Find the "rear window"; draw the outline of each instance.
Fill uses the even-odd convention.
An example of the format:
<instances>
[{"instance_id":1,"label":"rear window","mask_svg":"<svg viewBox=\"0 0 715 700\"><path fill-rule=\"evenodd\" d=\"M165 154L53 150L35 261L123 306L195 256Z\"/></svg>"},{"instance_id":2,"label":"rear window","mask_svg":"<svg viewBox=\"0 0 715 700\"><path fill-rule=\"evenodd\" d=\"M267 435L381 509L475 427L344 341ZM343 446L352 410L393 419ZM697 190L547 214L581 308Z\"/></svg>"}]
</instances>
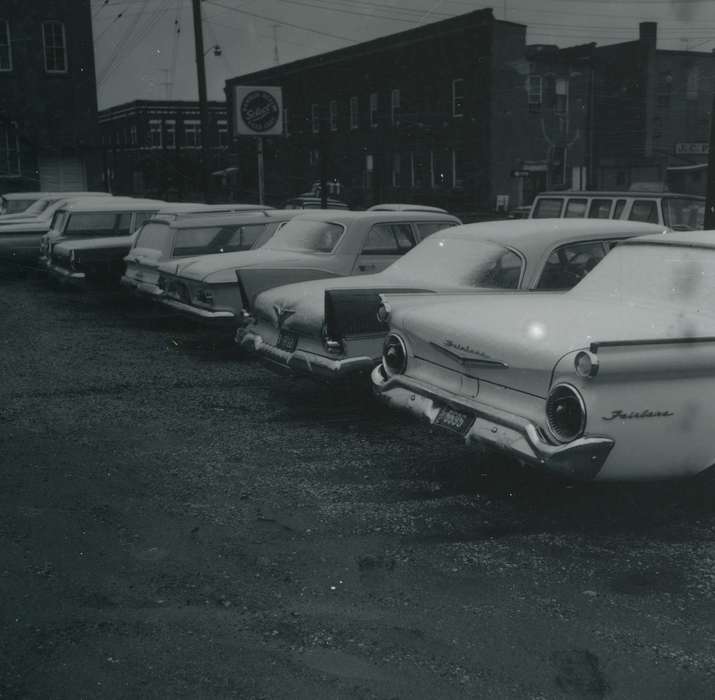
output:
<instances>
[{"instance_id":1,"label":"rear window","mask_svg":"<svg viewBox=\"0 0 715 700\"><path fill-rule=\"evenodd\" d=\"M134 231L140 228L142 224L153 216L157 211L135 211Z\"/></svg>"},{"instance_id":2,"label":"rear window","mask_svg":"<svg viewBox=\"0 0 715 700\"><path fill-rule=\"evenodd\" d=\"M436 232L456 225L454 222L420 222L415 224L419 233L420 241L430 236Z\"/></svg>"},{"instance_id":3,"label":"rear window","mask_svg":"<svg viewBox=\"0 0 715 700\"><path fill-rule=\"evenodd\" d=\"M560 218L564 202L563 198L538 198L532 214L532 218Z\"/></svg>"},{"instance_id":4,"label":"rear window","mask_svg":"<svg viewBox=\"0 0 715 700\"><path fill-rule=\"evenodd\" d=\"M5 209L4 213L9 214L13 214L23 212L36 200L34 199L7 199L9 200L4 200L5 204Z\"/></svg>"},{"instance_id":5,"label":"rear window","mask_svg":"<svg viewBox=\"0 0 715 700\"><path fill-rule=\"evenodd\" d=\"M178 257L233 252L251 249L260 235L265 231L267 224L253 224L251 225L235 225L180 229L176 231L173 254Z\"/></svg>"},{"instance_id":6,"label":"rear window","mask_svg":"<svg viewBox=\"0 0 715 700\"><path fill-rule=\"evenodd\" d=\"M117 214L113 212L86 212L82 213L71 213L66 226L65 233L84 235L90 234L99 236L104 235L110 236L114 234Z\"/></svg>"},{"instance_id":7,"label":"rear window","mask_svg":"<svg viewBox=\"0 0 715 700\"><path fill-rule=\"evenodd\" d=\"M583 198L572 198L568 200L565 214L565 218L581 218L585 216L587 205L587 200Z\"/></svg>"},{"instance_id":8,"label":"rear window","mask_svg":"<svg viewBox=\"0 0 715 700\"><path fill-rule=\"evenodd\" d=\"M415 246L412 230L409 224L389 223L375 224L369 232L362 251L363 255L400 255Z\"/></svg>"},{"instance_id":9,"label":"rear window","mask_svg":"<svg viewBox=\"0 0 715 700\"><path fill-rule=\"evenodd\" d=\"M135 244L135 248L141 248L155 250L160 252L164 250L164 245L169 232L169 226L163 223L147 222L140 231Z\"/></svg>"},{"instance_id":10,"label":"rear window","mask_svg":"<svg viewBox=\"0 0 715 700\"><path fill-rule=\"evenodd\" d=\"M612 218L616 219L620 219L622 215L625 208L626 202L628 200L622 199L618 199L616 202Z\"/></svg>"},{"instance_id":11,"label":"rear window","mask_svg":"<svg viewBox=\"0 0 715 700\"><path fill-rule=\"evenodd\" d=\"M610 216L610 212L612 203L612 199L593 199L590 204L588 216L589 218L602 219L608 219Z\"/></svg>"},{"instance_id":12,"label":"rear window","mask_svg":"<svg viewBox=\"0 0 715 700\"><path fill-rule=\"evenodd\" d=\"M704 225L705 205L705 201L682 197L669 197L662 200L664 223L674 230L692 230L703 229Z\"/></svg>"},{"instance_id":13,"label":"rear window","mask_svg":"<svg viewBox=\"0 0 715 700\"><path fill-rule=\"evenodd\" d=\"M331 253L337 245L345 230L343 226L335 223L305 219L301 217L289 221L279 229L265 247L275 249L302 252Z\"/></svg>"}]
</instances>

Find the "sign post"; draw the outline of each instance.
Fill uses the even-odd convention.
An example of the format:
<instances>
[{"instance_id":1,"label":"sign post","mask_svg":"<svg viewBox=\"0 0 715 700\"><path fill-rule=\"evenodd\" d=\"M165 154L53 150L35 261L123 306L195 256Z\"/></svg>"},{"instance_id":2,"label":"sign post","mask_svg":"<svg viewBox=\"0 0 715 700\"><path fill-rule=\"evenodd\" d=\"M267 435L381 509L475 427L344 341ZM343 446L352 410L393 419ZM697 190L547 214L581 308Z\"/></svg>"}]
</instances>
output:
<instances>
[{"instance_id":1,"label":"sign post","mask_svg":"<svg viewBox=\"0 0 715 700\"><path fill-rule=\"evenodd\" d=\"M259 203L264 204L264 182L263 137L267 135L284 135L282 88L277 86L234 86L234 135L249 135L257 137L257 159L258 191Z\"/></svg>"}]
</instances>

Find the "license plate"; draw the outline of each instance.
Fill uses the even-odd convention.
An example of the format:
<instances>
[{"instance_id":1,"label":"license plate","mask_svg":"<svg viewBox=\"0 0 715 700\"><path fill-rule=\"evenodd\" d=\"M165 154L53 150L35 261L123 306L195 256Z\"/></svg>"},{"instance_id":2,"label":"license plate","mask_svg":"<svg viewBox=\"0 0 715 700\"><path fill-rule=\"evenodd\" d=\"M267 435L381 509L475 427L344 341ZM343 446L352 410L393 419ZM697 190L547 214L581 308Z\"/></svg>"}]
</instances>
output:
<instances>
[{"instance_id":1,"label":"license plate","mask_svg":"<svg viewBox=\"0 0 715 700\"><path fill-rule=\"evenodd\" d=\"M446 406L441 408L435 420L435 425L439 426L452 431L456 432L461 435L466 434L475 422L475 416L469 413L458 411Z\"/></svg>"},{"instance_id":2,"label":"license plate","mask_svg":"<svg viewBox=\"0 0 715 700\"><path fill-rule=\"evenodd\" d=\"M278 338L277 344L277 348L287 352L294 352L296 348L298 340L297 334L289 332L281 331Z\"/></svg>"}]
</instances>

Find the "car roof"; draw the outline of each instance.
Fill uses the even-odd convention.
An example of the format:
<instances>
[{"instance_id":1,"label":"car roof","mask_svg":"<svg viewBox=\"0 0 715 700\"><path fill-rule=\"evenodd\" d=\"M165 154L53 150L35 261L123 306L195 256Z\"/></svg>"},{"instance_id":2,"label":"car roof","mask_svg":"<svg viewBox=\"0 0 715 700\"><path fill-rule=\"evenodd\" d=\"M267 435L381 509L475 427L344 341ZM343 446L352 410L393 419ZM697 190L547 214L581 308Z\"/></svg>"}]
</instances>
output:
<instances>
[{"instance_id":1,"label":"car roof","mask_svg":"<svg viewBox=\"0 0 715 700\"><path fill-rule=\"evenodd\" d=\"M323 210L316 210L303 210L296 218L318 221L327 221L335 223L349 224L355 221L364 221L368 223L385 221L390 222L419 221L445 221L446 217L456 221L460 221L452 214L428 211L356 211L335 209Z\"/></svg>"},{"instance_id":2,"label":"car roof","mask_svg":"<svg viewBox=\"0 0 715 700\"><path fill-rule=\"evenodd\" d=\"M596 239L617 238L629 238L635 236L667 232L666 226L621 220L544 218L545 219L513 219L467 224L442 231L439 235L445 237L477 239L488 241L507 247L512 247L526 253L549 249L563 242L587 241Z\"/></svg>"},{"instance_id":3,"label":"car roof","mask_svg":"<svg viewBox=\"0 0 715 700\"><path fill-rule=\"evenodd\" d=\"M9 192L1 194L0 196L9 199L19 199L36 198L38 199L56 197L58 196L63 198L83 195L88 196L105 196L109 197L113 196L109 193L98 191L49 191L45 192Z\"/></svg>"},{"instance_id":4,"label":"car roof","mask_svg":"<svg viewBox=\"0 0 715 700\"><path fill-rule=\"evenodd\" d=\"M625 198L629 197L658 198L669 198L673 197L682 198L686 198L705 202L705 198L701 196L690 194L671 192L665 192L646 190L619 190L599 191L557 190L540 192L536 197L538 198L543 197L614 197Z\"/></svg>"},{"instance_id":5,"label":"car roof","mask_svg":"<svg viewBox=\"0 0 715 700\"><path fill-rule=\"evenodd\" d=\"M448 213L444 208L427 205L404 203L383 203L374 205L368 208L367 211L428 211L440 213Z\"/></svg>"},{"instance_id":6,"label":"car roof","mask_svg":"<svg viewBox=\"0 0 715 700\"><path fill-rule=\"evenodd\" d=\"M223 226L238 223L260 223L272 220L285 221L300 215L304 210L270 210L246 211L236 211L228 213L221 213L201 215L195 214L174 219L163 219L160 212L151 220L160 220L177 228L193 228Z\"/></svg>"},{"instance_id":7,"label":"car roof","mask_svg":"<svg viewBox=\"0 0 715 700\"><path fill-rule=\"evenodd\" d=\"M709 249L715 249L715 230L699 230L697 231L687 231L667 232L667 235L660 234L646 235L628 241L628 245L635 244L641 244L645 245L652 244Z\"/></svg>"},{"instance_id":8,"label":"car roof","mask_svg":"<svg viewBox=\"0 0 715 700\"><path fill-rule=\"evenodd\" d=\"M92 212L109 211L158 210L165 202L158 200L144 199L125 197L109 197L105 199L96 198L99 201L85 200L74 200L61 208L71 212L79 212L88 211Z\"/></svg>"},{"instance_id":9,"label":"car roof","mask_svg":"<svg viewBox=\"0 0 715 700\"><path fill-rule=\"evenodd\" d=\"M273 209L267 205L238 203L210 204L182 202L175 203L167 203L160 208L158 214L208 213L215 211L219 212L240 211L259 211Z\"/></svg>"}]
</instances>

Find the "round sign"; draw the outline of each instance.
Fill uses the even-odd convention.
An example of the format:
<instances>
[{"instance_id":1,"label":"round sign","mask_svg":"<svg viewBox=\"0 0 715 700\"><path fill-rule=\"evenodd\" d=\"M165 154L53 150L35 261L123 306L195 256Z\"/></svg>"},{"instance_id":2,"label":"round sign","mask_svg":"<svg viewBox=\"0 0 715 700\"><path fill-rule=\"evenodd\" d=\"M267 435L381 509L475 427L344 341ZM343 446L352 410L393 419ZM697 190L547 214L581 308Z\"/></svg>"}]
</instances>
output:
<instances>
[{"instance_id":1,"label":"round sign","mask_svg":"<svg viewBox=\"0 0 715 700\"><path fill-rule=\"evenodd\" d=\"M240 109L241 117L248 128L256 132L264 132L269 130L275 126L280 116L278 103L274 97L269 93L263 90L255 90L246 94L241 102Z\"/></svg>"}]
</instances>

